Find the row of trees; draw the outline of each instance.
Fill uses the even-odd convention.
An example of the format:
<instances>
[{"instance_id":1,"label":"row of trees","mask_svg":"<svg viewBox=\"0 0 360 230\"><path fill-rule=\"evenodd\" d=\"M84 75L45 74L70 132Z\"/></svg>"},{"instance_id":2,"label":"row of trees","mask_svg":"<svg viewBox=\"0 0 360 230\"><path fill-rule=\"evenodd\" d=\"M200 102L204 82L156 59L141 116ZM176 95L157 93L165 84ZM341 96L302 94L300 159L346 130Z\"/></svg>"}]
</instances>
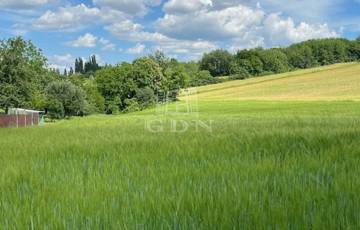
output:
<instances>
[{"instance_id":1,"label":"row of trees","mask_svg":"<svg viewBox=\"0 0 360 230\"><path fill-rule=\"evenodd\" d=\"M105 113L110 114L140 110L148 107L156 103L157 96L170 91L176 100L177 92L182 88L218 83L224 80L218 76L230 75L230 79L241 79L273 73L279 73L295 69L360 60L360 39L353 41L342 39L332 39L312 40L290 46L286 48L266 49L259 48L239 51L234 55L224 50L217 50L203 56L201 62L180 62L175 59L168 58L161 52L157 52L151 56L139 58L130 63L123 62L117 65L99 66L95 56L91 56L85 64L81 58L75 60L75 70L70 70L61 75L58 70L47 69L47 61L40 50L35 47L30 41L24 41L21 37L0 41L0 107L6 111L10 108L16 107L47 110L50 117L59 119L69 116L81 116L94 113Z\"/></svg>"},{"instance_id":2,"label":"row of trees","mask_svg":"<svg viewBox=\"0 0 360 230\"><path fill-rule=\"evenodd\" d=\"M327 39L311 40L292 45L286 48L278 48L268 49L258 48L247 50L239 50L234 56L225 50L217 50L204 55L200 63L200 69L209 71L213 77L219 76L238 75L238 78L245 78L251 76L258 76L276 73L280 73L296 69L303 69L317 66L326 65L343 62L360 61L360 37L354 41L339 38Z\"/></svg>"},{"instance_id":3,"label":"row of trees","mask_svg":"<svg viewBox=\"0 0 360 230\"><path fill-rule=\"evenodd\" d=\"M77 73L89 75L93 74L98 70L101 68L97 62L96 57L97 56L93 55L89 58L89 60L84 63L83 59L81 58L77 58L75 61L75 73ZM72 67L71 67L68 76L73 74L72 69ZM65 73L67 73L66 68L64 75L68 75Z\"/></svg>"}]
</instances>

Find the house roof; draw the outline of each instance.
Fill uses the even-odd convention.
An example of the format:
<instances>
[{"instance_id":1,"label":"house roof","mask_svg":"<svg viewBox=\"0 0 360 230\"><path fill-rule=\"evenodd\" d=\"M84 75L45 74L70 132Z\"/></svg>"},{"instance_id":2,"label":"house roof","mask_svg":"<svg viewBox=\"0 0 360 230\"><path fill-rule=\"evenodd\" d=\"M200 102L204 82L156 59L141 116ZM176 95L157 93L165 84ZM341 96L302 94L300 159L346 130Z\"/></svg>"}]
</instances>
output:
<instances>
[{"instance_id":1,"label":"house roof","mask_svg":"<svg viewBox=\"0 0 360 230\"><path fill-rule=\"evenodd\" d=\"M15 108L11 108L10 110L9 108L9 113L19 112L28 113L44 113L44 111L31 110L27 109Z\"/></svg>"}]
</instances>

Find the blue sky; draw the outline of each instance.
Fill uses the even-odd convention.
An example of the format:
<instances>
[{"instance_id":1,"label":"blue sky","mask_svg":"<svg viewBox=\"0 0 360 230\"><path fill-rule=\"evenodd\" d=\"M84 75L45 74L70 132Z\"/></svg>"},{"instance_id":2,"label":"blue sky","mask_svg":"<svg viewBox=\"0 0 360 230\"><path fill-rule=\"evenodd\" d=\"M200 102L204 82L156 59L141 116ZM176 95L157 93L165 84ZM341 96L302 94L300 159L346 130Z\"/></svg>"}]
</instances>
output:
<instances>
[{"instance_id":1,"label":"blue sky","mask_svg":"<svg viewBox=\"0 0 360 230\"><path fill-rule=\"evenodd\" d=\"M165 52L169 56L178 58L182 60L197 60L203 53L219 48L223 48L233 52L239 49L261 46L266 47L278 47L313 38L342 37L353 39L360 35L360 0L256 0L85 0L0 0L0 40L19 35L31 40L43 50L44 54L48 57L50 66L62 69L72 65L76 57L87 57L95 53L101 62L114 64L123 61L131 61L135 58L151 53L159 49Z\"/></svg>"}]
</instances>

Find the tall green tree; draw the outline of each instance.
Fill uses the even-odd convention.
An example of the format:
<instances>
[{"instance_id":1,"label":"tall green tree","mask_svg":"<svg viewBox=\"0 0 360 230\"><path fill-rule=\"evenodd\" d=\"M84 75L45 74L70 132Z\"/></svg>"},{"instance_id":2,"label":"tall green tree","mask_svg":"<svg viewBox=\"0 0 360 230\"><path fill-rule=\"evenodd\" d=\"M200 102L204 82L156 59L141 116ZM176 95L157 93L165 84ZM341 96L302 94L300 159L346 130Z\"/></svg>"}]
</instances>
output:
<instances>
[{"instance_id":1,"label":"tall green tree","mask_svg":"<svg viewBox=\"0 0 360 230\"><path fill-rule=\"evenodd\" d=\"M132 72L132 65L128 63L123 63L116 66L107 66L95 72L95 79L97 87L99 91L105 100L105 112L108 114L112 114L116 113L125 109L126 105L125 101L134 97L138 88L136 83L131 74Z\"/></svg>"},{"instance_id":2,"label":"tall green tree","mask_svg":"<svg viewBox=\"0 0 360 230\"><path fill-rule=\"evenodd\" d=\"M261 59L263 63L263 67L265 72L272 73L281 73L285 72L289 70L288 60L286 54L280 49L269 49L271 50L266 50L262 51L261 55Z\"/></svg>"},{"instance_id":3,"label":"tall green tree","mask_svg":"<svg viewBox=\"0 0 360 230\"><path fill-rule=\"evenodd\" d=\"M204 55L200 62L200 70L205 70L209 71L211 75L215 77L218 76L222 76L229 75L230 73L230 68L233 57L228 51L224 50L216 50L209 53L205 54Z\"/></svg>"},{"instance_id":4,"label":"tall green tree","mask_svg":"<svg viewBox=\"0 0 360 230\"><path fill-rule=\"evenodd\" d=\"M12 107L21 107L28 108L32 107L32 98L37 92L43 90L44 86L47 82L46 75L47 70L45 69L46 59L42 54L40 50L35 47L31 41L26 41L19 37L9 39L0 41L0 107L4 108L6 111Z\"/></svg>"},{"instance_id":5,"label":"tall green tree","mask_svg":"<svg viewBox=\"0 0 360 230\"><path fill-rule=\"evenodd\" d=\"M152 59L147 57L143 57L145 58L140 58L135 60L133 63L132 68L132 72L131 74L136 83L138 87L138 88L142 88L149 87L150 88L156 93L162 90L166 89L165 78L163 74L162 70L158 63Z\"/></svg>"}]
</instances>

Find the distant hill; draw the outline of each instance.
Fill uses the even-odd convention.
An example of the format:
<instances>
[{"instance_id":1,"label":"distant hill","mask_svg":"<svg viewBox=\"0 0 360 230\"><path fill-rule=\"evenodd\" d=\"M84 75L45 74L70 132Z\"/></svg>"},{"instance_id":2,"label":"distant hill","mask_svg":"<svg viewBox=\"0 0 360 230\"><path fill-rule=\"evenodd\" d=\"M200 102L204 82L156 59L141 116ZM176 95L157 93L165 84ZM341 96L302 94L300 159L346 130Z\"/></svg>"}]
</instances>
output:
<instances>
[{"instance_id":1,"label":"distant hill","mask_svg":"<svg viewBox=\"0 0 360 230\"><path fill-rule=\"evenodd\" d=\"M199 99L204 100L262 100L281 101L285 100L290 101L320 101L343 100L360 100L360 63L348 63L346 64L337 64L328 66L309 69L262 77L251 78L246 80L231 81L214 85L209 85L196 88Z\"/></svg>"}]
</instances>

